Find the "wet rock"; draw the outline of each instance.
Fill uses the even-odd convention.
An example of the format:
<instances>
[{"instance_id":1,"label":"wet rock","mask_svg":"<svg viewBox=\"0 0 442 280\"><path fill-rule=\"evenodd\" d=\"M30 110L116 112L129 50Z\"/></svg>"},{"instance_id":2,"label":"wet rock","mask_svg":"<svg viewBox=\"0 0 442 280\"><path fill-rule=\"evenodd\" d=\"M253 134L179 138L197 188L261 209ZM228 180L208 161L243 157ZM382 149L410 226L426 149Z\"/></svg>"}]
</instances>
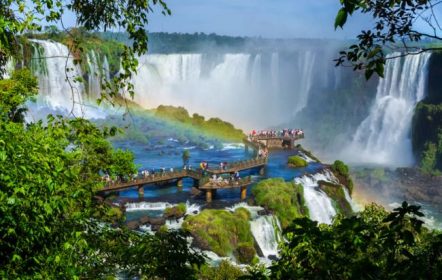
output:
<instances>
[{"instance_id":1,"label":"wet rock","mask_svg":"<svg viewBox=\"0 0 442 280\"><path fill-rule=\"evenodd\" d=\"M209 250L211 249L207 240L203 239L198 235L196 235L192 234L193 239L192 242L192 246L198 248L202 250Z\"/></svg>"},{"instance_id":2,"label":"wet rock","mask_svg":"<svg viewBox=\"0 0 442 280\"><path fill-rule=\"evenodd\" d=\"M149 224L150 222L150 218L148 216L144 216L139 219L139 223L142 225Z\"/></svg>"},{"instance_id":3,"label":"wet rock","mask_svg":"<svg viewBox=\"0 0 442 280\"><path fill-rule=\"evenodd\" d=\"M155 232L160 230L160 229L162 225L153 225L152 223L151 230Z\"/></svg>"},{"instance_id":4,"label":"wet rock","mask_svg":"<svg viewBox=\"0 0 442 280\"><path fill-rule=\"evenodd\" d=\"M129 221L126 225L128 229L133 230L134 230L138 229L140 225L139 221Z\"/></svg>"},{"instance_id":5,"label":"wet rock","mask_svg":"<svg viewBox=\"0 0 442 280\"><path fill-rule=\"evenodd\" d=\"M149 221L152 226L156 225L155 226L159 225L160 226L165 224L165 219L162 217L151 217L153 218L149 218Z\"/></svg>"},{"instance_id":6,"label":"wet rock","mask_svg":"<svg viewBox=\"0 0 442 280\"><path fill-rule=\"evenodd\" d=\"M269 254L268 259L272 261L277 261L278 259L279 258L275 255L270 255Z\"/></svg>"}]
</instances>

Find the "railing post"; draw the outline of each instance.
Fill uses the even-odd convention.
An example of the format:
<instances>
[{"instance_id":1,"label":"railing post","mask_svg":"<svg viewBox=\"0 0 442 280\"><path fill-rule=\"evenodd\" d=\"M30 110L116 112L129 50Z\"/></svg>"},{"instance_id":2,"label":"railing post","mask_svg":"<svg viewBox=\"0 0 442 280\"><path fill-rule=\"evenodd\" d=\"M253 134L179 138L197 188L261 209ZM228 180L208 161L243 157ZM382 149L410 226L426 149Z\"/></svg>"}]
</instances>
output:
<instances>
[{"instance_id":1,"label":"railing post","mask_svg":"<svg viewBox=\"0 0 442 280\"><path fill-rule=\"evenodd\" d=\"M183 179L181 178L177 180L177 186L179 190L182 190L183 186Z\"/></svg>"}]
</instances>

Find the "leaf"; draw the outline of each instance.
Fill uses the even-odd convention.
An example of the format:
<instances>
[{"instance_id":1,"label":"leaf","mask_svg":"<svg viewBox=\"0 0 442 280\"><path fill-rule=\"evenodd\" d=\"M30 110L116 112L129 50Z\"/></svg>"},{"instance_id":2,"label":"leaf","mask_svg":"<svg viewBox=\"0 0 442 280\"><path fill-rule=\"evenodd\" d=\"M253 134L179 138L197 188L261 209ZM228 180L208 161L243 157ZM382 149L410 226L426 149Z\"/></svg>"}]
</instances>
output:
<instances>
[{"instance_id":1,"label":"leaf","mask_svg":"<svg viewBox=\"0 0 442 280\"><path fill-rule=\"evenodd\" d=\"M373 69L367 69L365 72L365 76L366 80L369 80L371 77L374 71Z\"/></svg>"},{"instance_id":2,"label":"leaf","mask_svg":"<svg viewBox=\"0 0 442 280\"><path fill-rule=\"evenodd\" d=\"M347 18L347 13L345 9L343 8L341 8L338 12L337 17L336 15L334 26L336 30L338 28L336 27L341 27L341 29L346 22Z\"/></svg>"}]
</instances>

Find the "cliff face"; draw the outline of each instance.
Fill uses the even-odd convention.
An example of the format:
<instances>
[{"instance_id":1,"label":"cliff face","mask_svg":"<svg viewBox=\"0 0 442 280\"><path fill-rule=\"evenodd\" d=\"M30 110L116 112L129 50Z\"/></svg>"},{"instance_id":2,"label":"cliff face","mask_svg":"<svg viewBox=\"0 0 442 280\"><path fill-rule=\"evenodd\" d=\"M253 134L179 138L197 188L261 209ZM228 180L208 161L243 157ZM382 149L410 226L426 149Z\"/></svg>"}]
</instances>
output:
<instances>
[{"instance_id":1,"label":"cliff face","mask_svg":"<svg viewBox=\"0 0 442 280\"><path fill-rule=\"evenodd\" d=\"M436 170L442 170L442 78L442 52L432 54L428 71L428 92L427 97L416 106L412 126L412 137L413 151L418 161L420 167L424 169L427 172L433 172Z\"/></svg>"}]
</instances>

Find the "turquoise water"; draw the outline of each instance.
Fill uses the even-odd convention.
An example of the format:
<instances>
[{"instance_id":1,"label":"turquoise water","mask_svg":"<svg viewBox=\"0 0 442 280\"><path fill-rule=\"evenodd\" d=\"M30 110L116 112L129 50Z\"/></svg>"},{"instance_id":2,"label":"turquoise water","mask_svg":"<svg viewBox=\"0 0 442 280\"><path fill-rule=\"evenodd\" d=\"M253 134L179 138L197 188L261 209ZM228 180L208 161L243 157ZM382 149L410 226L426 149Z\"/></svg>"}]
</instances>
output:
<instances>
[{"instance_id":1,"label":"turquoise water","mask_svg":"<svg viewBox=\"0 0 442 280\"><path fill-rule=\"evenodd\" d=\"M186 144L182 144L174 139L168 139L167 142L160 145L149 146L133 142L120 142L114 143L115 147L130 149L135 154L135 161L139 166L139 170L147 169L148 170L166 168L182 168L183 164L181 156L184 150L189 149L191 158L189 162L193 169L197 167L201 161L207 161L210 167L218 167L220 162L230 162L253 158L254 156L252 150L246 151L243 145L239 144L225 144L219 147L212 146L208 149L204 149ZM212 208L225 207L240 202L240 189L232 189L218 190L214 198L213 202L207 205L204 193L196 196L192 196L191 192L193 181L191 178L182 180L184 184L182 189L178 189L174 183L166 185L148 185L144 187L144 198L139 198L138 193L136 189L131 189L126 191L120 192L120 200L129 201L137 201L178 203L187 201ZM251 175L254 182L273 177L281 177L288 181L293 180L294 177L302 176L307 173L315 173L322 169L323 165L319 163L310 163L307 167L294 169L287 167L287 157L298 152L294 150L277 150L270 153L267 167L263 176L258 176L258 169L253 169L239 173L241 177ZM248 196L254 185L254 183L248 187Z\"/></svg>"}]
</instances>

